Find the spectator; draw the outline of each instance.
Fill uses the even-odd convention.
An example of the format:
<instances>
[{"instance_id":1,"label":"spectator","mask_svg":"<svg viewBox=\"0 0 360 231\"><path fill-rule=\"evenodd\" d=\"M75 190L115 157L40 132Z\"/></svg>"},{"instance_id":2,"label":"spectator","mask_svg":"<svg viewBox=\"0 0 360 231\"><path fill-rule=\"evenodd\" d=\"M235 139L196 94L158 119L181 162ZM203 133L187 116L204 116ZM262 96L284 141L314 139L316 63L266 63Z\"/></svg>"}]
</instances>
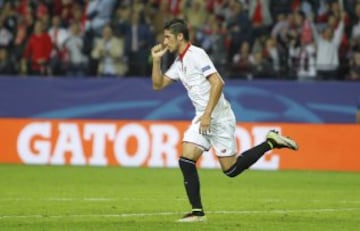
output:
<instances>
[{"instance_id":1,"label":"spectator","mask_svg":"<svg viewBox=\"0 0 360 231\"><path fill-rule=\"evenodd\" d=\"M117 36L124 36L126 31L126 27L129 23L129 20L131 11L130 6L122 5L121 5L115 10L115 14L114 17L112 21L112 26L114 29L114 35Z\"/></svg>"},{"instance_id":2,"label":"spectator","mask_svg":"<svg viewBox=\"0 0 360 231\"><path fill-rule=\"evenodd\" d=\"M16 13L14 10L13 3L12 3L9 1L5 3L5 4L1 11L1 15L0 17L2 17L4 21L3 20L4 26L13 36L16 34L17 22L17 18Z\"/></svg>"},{"instance_id":3,"label":"spectator","mask_svg":"<svg viewBox=\"0 0 360 231\"><path fill-rule=\"evenodd\" d=\"M273 28L270 36L276 40L277 47L280 57L280 66L281 66L280 70L282 71L281 75L287 76L290 74L289 71L288 58L289 56L288 52L289 50L290 40L297 36L297 34L294 34L294 30L291 29L291 25L293 24L294 19L294 15L292 14L284 15L286 14L279 14L278 17L277 22Z\"/></svg>"},{"instance_id":4,"label":"spectator","mask_svg":"<svg viewBox=\"0 0 360 231\"><path fill-rule=\"evenodd\" d=\"M248 41L244 41L241 46L237 54L235 54L232 60L232 76L240 76L241 78L245 78L250 79L251 71L251 63L250 59L251 55L250 45Z\"/></svg>"},{"instance_id":5,"label":"spectator","mask_svg":"<svg viewBox=\"0 0 360 231\"><path fill-rule=\"evenodd\" d=\"M12 46L12 42L14 38L14 36L9 29L5 27L5 19L0 13L0 46L4 47L8 47Z\"/></svg>"},{"instance_id":6,"label":"spectator","mask_svg":"<svg viewBox=\"0 0 360 231\"><path fill-rule=\"evenodd\" d=\"M274 78L275 76L275 70L273 69L273 65L271 61L268 57L264 57L264 51L267 38L264 34L263 36L256 38L255 42L252 48L252 52L250 57L251 67L251 76L249 76L250 79L255 78Z\"/></svg>"},{"instance_id":7,"label":"spectator","mask_svg":"<svg viewBox=\"0 0 360 231\"><path fill-rule=\"evenodd\" d=\"M48 65L52 49L52 44L50 36L43 30L43 25L41 21L36 21L35 24L33 33L30 37L26 48L24 52L23 59L21 65L21 70L23 74L38 75L51 75L51 70Z\"/></svg>"},{"instance_id":8,"label":"spectator","mask_svg":"<svg viewBox=\"0 0 360 231\"><path fill-rule=\"evenodd\" d=\"M129 60L129 69L128 76L145 76L148 72L149 66L148 61L149 57L149 53L143 51L148 51L153 43L154 38L152 36L149 25L140 22L139 14L131 14L131 24L127 26L125 37L126 49L126 53Z\"/></svg>"},{"instance_id":9,"label":"spectator","mask_svg":"<svg viewBox=\"0 0 360 231\"><path fill-rule=\"evenodd\" d=\"M360 53L359 51L355 51L357 52L354 52L349 62L350 68L350 73L348 79L351 80L360 80Z\"/></svg>"},{"instance_id":10,"label":"spectator","mask_svg":"<svg viewBox=\"0 0 360 231\"><path fill-rule=\"evenodd\" d=\"M18 17L17 30L16 36L14 40L13 55L16 59L17 60L21 59L21 58L23 54L26 43L25 42L28 38L28 32L27 34L28 28L29 27L27 24L25 18L21 15Z\"/></svg>"},{"instance_id":11,"label":"spectator","mask_svg":"<svg viewBox=\"0 0 360 231\"><path fill-rule=\"evenodd\" d=\"M272 18L279 18L277 17L281 14L286 15L291 13L294 6L299 0L269 0L271 1L270 6L270 10Z\"/></svg>"},{"instance_id":12,"label":"spectator","mask_svg":"<svg viewBox=\"0 0 360 231\"><path fill-rule=\"evenodd\" d=\"M124 41L122 38L118 38L112 35L112 28L107 24L103 29L102 37L95 42L95 46L92 51L92 58L98 60L98 64L97 73L99 76L110 77L124 76L127 70L127 66L125 61L124 52Z\"/></svg>"},{"instance_id":13,"label":"spectator","mask_svg":"<svg viewBox=\"0 0 360 231\"><path fill-rule=\"evenodd\" d=\"M224 75L227 70L226 65L227 57L226 40L227 36L226 31L223 27L222 29L222 24L217 20L212 20L211 23L210 28L206 31L199 31L198 33L200 41L202 45L201 46L206 50L216 66L218 67L218 70L220 74Z\"/></svg>"},{"instance_id":14,"label":"spectator","mask_svg":"<svg viewBox=\"0 0 360 231\"><path fill-rule=\"evenodd\" d=\"M343 20L345 27L349 26L351 22L351 20L349 16L344 9L344 5L343 1L332 1L330 5L330 12L332 12L328 15L331 16L331 15L335 16L337 22L338 21Z\"/></svg>"},{"instance_id":15,"label":"spectator","mask_svg":"<svg viewBox=\"0 0 360 231\"><path fill-rule=\"evenodd\" d=\"M64 42L64 46L67 56L66 74L69 76L83 77L84 76L86 72L87 58L83 52L84 45L84 41L81 35L81 31L80 24L79 22L72 22L70 26L70 34L66 41Z\"/></svg>"},{"instance_id":16,"label":"spectator","mask_svg":"<svg viewBox=\"0 0 360 231\"><path fill-rule=\"evenodd\" d=\"M172 18L173 17L170 12L170 10L169 1L159 1L156 4L154 0L148 2L145 8L145 13L147 14L150 19L151 24L153 28L153 31L155 35L163 32L163 26L166 22L168 20Z\"/></svg>"},{"instance_id":17,"label":"spectator","mask_svg":"<svg viewBox=\"0 0 360 231\"><path fill-rule=\"evenodd\" d=\"M236 52L240 49L241 45L244 41L254 41L253 34L253 29L251 23L249 19L248 11L246 11L241 3L236 1L234 1L228 6L232 8L228 10L229 14L227 15L225 23L227 28L229 48L228 51L229 60L231 61Z\"/></svg>"},{"instance_id":18,"label":"spectator","mask_svg":"<svg viewBox=\"0 0 360 231\"><path fill-rule=\"evenodd\" d=\"M351 37L353 39L360 39L360 3L357 3L355 7L355 12L354 23L352 28Z\"/></svg>"},{"instance_id":19,"label":"spectator","mask_svg":"<svg viewBox=\"0 0 360 231\"><path fill-rule=\"evenodd\" d=\"M319 0L302 0L300 6L300 8L296 10L299 10L303 12L304 12L304 13L306 17L306 18L313 14L314 14L318 1Z\"/></svg>"},{"instance_id":20,"label":"spectator","mask_svg":"<svg viewBox=\"0 0 360 231\"><path fill-rule=\"evenodd\" d=\"M103 27L106 25L111 24L110 20L111 20L112 15L116 2L115 0L85 0L84 18L85 24L84 29L85 27L84 41L85 43L84 47L85 54L91 57L91 51L94 46L95 38L101 36ZM93 61L90 57L89 62L90 67L89 70L90 75L96 74L97 70L92 67L97 66L94 59Z\"/></svg>"},{"instance_id":21,"label":"spectator","mask_svg":"<svg viewBox=\"0 0 360 231\"><path fill-rule=\"evenodd\" d=\"M289 53L290 57L291 69L294 70L298 80L306 80L310 79L314 80L316 77L316 63L315 65L316 50L311 37L301 37L300 42L294 39L291 42Z\"/></svg>"},{"instance_id":22,"label":"spectator","mask_svg":"<svg viewBox=\"0 0 360 231\"><path fill-rule=\"evenodd\" d=\"M196 30L200 29L201 27L205 22L207 14L206 12L205 5L205 1L201 0L194 0L189 3L188 1L182 1L181 4L182 12L183 12L186 19L192 27Z\"/></svg>"},{"instance_id":23,"label":"spectator","mask_svg":"<svg viewBox=\"0 0 360 231\"><path fill-rule=\"evenodd\" d=\"M295 15L295 20L297 28L294 32L295 33L291 38L289 44L289 62L291 71L299 80L314 79L316 78L316 68L315 59L316 51L315 47L313 43L313 37L312 33L311 24L307 19L306 21L305 14L301 11L297 11Z\"/></svg>"},{"instance_id":24,"label":"spectator","mask_svg":"<svg viewBox=\"0 0 360 231\"><path fill-rule=\"evenodd\" d=\"M65 57L65 51L63 46L65 41L68 37L69 36L68 31L64 28L61 27L61 20L60 16L54 16L52 19L52 26L49 30L48 33L51 39L53 48L51 54L51 58L50 63L53 75L63 75L65 72L63 65Z\"/></svg>"},{"instance_id":25,"label":"spectator","mask_svg":"<svg viewBox=\"0 0 360 231\"><path fill-rule=\"evenodd\" d=\"M110 23L112 12L116 2L115 0L92 0L94 1L90 1L87 7L86 12L87 17L89 18L88 25L86 26L87 30L92 30L95 34L96 35L101 35L102 31L102 28L106 25Z\"/></svg>"},{"instance_id":26,"label":"spectator","mask_svg":"<svg viewBox=\"0 0 360 231\"><path fill-rule=\"evenodd\" d=\"M48 6L44 3L46 2L39 2L39 3L36 7L35 12L36 20L41 21L43 25L43 28L46 29L51 26L51 15L50 17Z\"/></svg>"},{"instance_id":27,"label":"spectator","mask_svg":"<svg viewBox=\"0 0 360 231\"><path fill-rule=\"evenodd\" d=\"M64 25L68 26L70 22L73 18L73 8L75 4L74 1L68 0L54 0L53 3L53 12L54 16L57 16Z\"/></svg>"},{"instance_id":28,"label":"spectator","mask_svg":"<svg viewBox=\"0 0 360 231\"><path fill-rule=\"evenodd\" d=\"M252 56L250 60L251 60L252 67L251 71L252 75L250 78L252 79L253 78L257 79L260 78L272 78L275 76L275 72L273 68L273 66L269 59L264 58L263 53L261 52L255 52Z\"/></svg>"},{"instance_id":29,"label":"spectator","mask_svg":"<svg viewBox=\"0 0 360 231\"><path fill-rule=\"evenodd\" d=\"M313 23L311 24L314 37L317 49L316 63L318 76L322 79L336 79L338 74L339 62L339 52L338 52L342 37L344 29L344 22L345 21L341 20L337 27L335 31L329 25L324 29L320 35L317 29ZM344 13L342 18L343 19L345 15Z\"/></svg>"},{"instance_id":30,"label":"spectator","mask_svg":"<svg viewBox=\"0 0 360 231\"><path fill-rule=\"evenodd\" d=\"M285 14L280 13L280 14L277 15L277 21L275 25L273 27L271 32L271 36L275 38L277 38L279 36L283 36L284 32L286 32L288 30L289 26L289 21L287 19Z\"/></svg>"},{"instance_id":31,"label":"spectator","mask_svg":"<svg viewBox=\"0 0 360 231\"><path fill-rule=\"evenodd\" d=\"M145 5L143 0L132 0L131 4L132 12L133 14L137 14L141 16L140 17L144 16L142 15L144 11Z\"/></svg>"},{"instance_id":32,"label":"spectator","mask_svg":"<svg viewBox=\"0 0 360 231\"><path fill-rule=\"evenodd\" d=\"M346 31L343 32L345 33L342 33L341 41L338 49L339 59L339 63L338 74L341 75L345 76L345 73L348 73L348 60L350 49L350 44L349 39L346 33L345 34ZM339 21L335 15L330 15L328 18L328 23L327 25L331 27L335 31L339 22ZM346 28L345 26L344 31Z\"/></svg>"},{"instance_id":33,"label":"spectator","mask_svg":"<svg viewBox=\"0 0 360 231\"><path fill-rule=\"evenodd\" d=\"M252 24L254 28L254 32L256 37L259 36L266 34L270 28L272 24L272 19L270 11L270 0L254 0L249 2L249 16Z\"/></svg>"},{"instance_id":34,"label":"spectator","mask_svg":"<svg viewBox=\"0 0 360 231\"><path fill-rule=\"evenodd\" d=\"M70 20L68 28L70 28L71 24L73 24L73 22L75 22L79 24L79 26L81 33L84 33L85 31L85 27L86 19L84 13L84 9L82 5L78 4L77 4L73 6L72 11L72 19Z\"/></svg>"},{"instance_id":35,"label":"spectator","mask_svg":"<svg viewBox=\"0 0 360 231\"><path fill-rule=\"evenodd\" d=\"M268 37L265 42L265 45L263 51L263 58L267 59L272 65L272 68L277 74L280 70L280 59L278 50L277 46L276 41L274 38L270 37Z\"/></svg>"},{"instance_id":36,"label":"spectator","mask_svg":"<svg viewBox=\"0 0 360 231\"><path fill-rule=\"evenodd\" d=\"M310 25L309 23L304 20L306 20L306 16L304 12L299 10L293 13L294 17L293 26L292 24L292 29L295 30L296 36L300 36L303 32L304 34L303 28L304 30L304 24ZM309 30L311 34L311 27L306 31L309 32Z\"/></svg>"},{"instance_id":37,"label":"spectator","mask_svg":"<svg viewBox=\"0 0 360 231\"><path fill-rule=\"evenodd\" d=\"M172 0L170 6L170 12L173 16L178 17L179 17L179 16L181 13L181 3L186 1L178 0Z\"/></svg>"},{"instance_id":38,"label":"spectator","mask_svg":"<svg viewBox=\"0 0 360 231\"><path fill-rule=\"evenodd\" d=\"M14 64L9 56L7 49L4 47L0 47L0 75L12 75L16 73L15 69L15 65Z\"/></svg>"}]
</instances>

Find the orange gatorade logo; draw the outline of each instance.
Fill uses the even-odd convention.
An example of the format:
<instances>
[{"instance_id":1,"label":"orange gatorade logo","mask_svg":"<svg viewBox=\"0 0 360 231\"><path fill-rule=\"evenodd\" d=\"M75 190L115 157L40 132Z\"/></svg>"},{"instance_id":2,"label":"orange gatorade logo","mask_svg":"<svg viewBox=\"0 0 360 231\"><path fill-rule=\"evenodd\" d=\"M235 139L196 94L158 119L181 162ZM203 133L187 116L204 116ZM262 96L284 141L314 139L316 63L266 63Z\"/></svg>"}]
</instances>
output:
<instances>
[{"instance_id":1,"label":"orange gatorade logo","mask_svg":"<svg viewBox=\"0 0 360 231\"><path fill-rule=\"evenodd\" d=\"M122 121L56 120L5 119L0 119L0 163L40 164L45 165L67 165L126 166L157 167L178 167L178 157L181 152L181 142L182 136L189 123L181 121ZM299 124L239 123L236 130L236 135L239 153L263 141L267 132L271 129L276 129L289 135L299 143L301 149L296 152L288 150L277 149L270 151L254 165L252 169L300 169L323 170L360 171L360 149L357 143L360 136L360 125L333 125ZM219 168L217 158L212 151L205 153L199 162L199 167L208 168Z\"/></svg>"}]
</instances>

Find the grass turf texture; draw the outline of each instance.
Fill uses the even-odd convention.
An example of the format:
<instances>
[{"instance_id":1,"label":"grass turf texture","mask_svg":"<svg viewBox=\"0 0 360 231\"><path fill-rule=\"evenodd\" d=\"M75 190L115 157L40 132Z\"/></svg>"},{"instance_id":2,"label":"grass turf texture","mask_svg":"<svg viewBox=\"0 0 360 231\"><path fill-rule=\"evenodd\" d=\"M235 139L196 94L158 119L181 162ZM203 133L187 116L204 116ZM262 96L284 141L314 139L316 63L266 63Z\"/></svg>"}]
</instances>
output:
<instances>
[{"instance_id":1,"label":"grass turf texture","mask_svg":"<svg viewBox=\"0 0 360 231\"><path fill-rule=\"evenodd\" d=\"M360 230L360 173L311 172L303 171L248 171L233 179L225 177L220 170L207 170L203 169L199 171L202 185L203 203L207 212L208 221L204 223L189 224L175 223L177 219L190 210L182 183L182 177L179 169L153 169L106 167L68 167L0 165L0 230L138 230L268 230Z\"/></svg>"}]
</instances>

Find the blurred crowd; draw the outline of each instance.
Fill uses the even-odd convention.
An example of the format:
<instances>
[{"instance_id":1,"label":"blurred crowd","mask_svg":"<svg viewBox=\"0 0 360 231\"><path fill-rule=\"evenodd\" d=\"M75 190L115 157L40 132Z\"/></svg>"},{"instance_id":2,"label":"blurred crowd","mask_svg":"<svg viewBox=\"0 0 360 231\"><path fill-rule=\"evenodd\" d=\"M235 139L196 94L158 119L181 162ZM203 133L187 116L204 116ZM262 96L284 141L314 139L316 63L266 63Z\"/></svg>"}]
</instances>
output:
<instances>
[{"instance_id":1,"label":"blurred crowd","mask_svg":"<svg viewBox=\"0 0 360 231\"><path fill-rule=\"evenodd\" d=\"M219 72L226 78L253 79L342 80L360 80L360 0L10 0L0 0L0 75L23 76L35 76L84 77L90 76L115 77L149 76L151 72L151 59L149 50L153 45L162 41L162 29L165 22L174 17L184 18L188 22L193 44L203 47L211 57ZM165 69L175 57L168 53L163 63Z\"/></svg>"}]
</instances>

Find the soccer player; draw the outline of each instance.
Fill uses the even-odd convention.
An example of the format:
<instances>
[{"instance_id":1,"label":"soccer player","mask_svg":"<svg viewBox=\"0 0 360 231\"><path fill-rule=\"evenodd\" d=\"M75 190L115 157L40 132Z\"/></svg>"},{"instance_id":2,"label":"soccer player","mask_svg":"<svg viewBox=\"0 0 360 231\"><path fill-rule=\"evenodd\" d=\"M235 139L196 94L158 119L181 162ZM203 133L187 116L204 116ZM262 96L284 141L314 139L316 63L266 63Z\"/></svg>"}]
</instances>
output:
<instances>
[{"instance_id":1,"label":"soccer player","mask_svg":"<svg viewBox=\"0 0 360 231\"><path fill-rule=\"evenodd\" d=\"M192 207L192 211L177 221L182 222L197 222L206 220L205 214L201 200L199 179L195 162L199 159L203 152L209 150L211 146L215 149L217 155L224 174L230 177L235 177L248 168L264 155L264 153L274 148L289 148L295 150L299 149L296 142L289 138L281 135L275 131L269 131L264 142L248 150L237 157L236 142L235 136L236 120L230 104L225 98L223 92L224 81L217 71L209 57L203 49L192 45L189 41L189 33L186 21L175 18L167 23L164 27L164 39L162 44L155 45L151 50L153 62L152 71L152 85L154 90L161 90L179 79L186 89L189 97L195 109L195 116L190 126L184 134L182 146L182 153L179 161L179 165L183 175L186 192L190 203ZM177 56L170 68L163 74L161 70L161 57L168 51L177 54Z\"/></svg>"}]
</instances>

